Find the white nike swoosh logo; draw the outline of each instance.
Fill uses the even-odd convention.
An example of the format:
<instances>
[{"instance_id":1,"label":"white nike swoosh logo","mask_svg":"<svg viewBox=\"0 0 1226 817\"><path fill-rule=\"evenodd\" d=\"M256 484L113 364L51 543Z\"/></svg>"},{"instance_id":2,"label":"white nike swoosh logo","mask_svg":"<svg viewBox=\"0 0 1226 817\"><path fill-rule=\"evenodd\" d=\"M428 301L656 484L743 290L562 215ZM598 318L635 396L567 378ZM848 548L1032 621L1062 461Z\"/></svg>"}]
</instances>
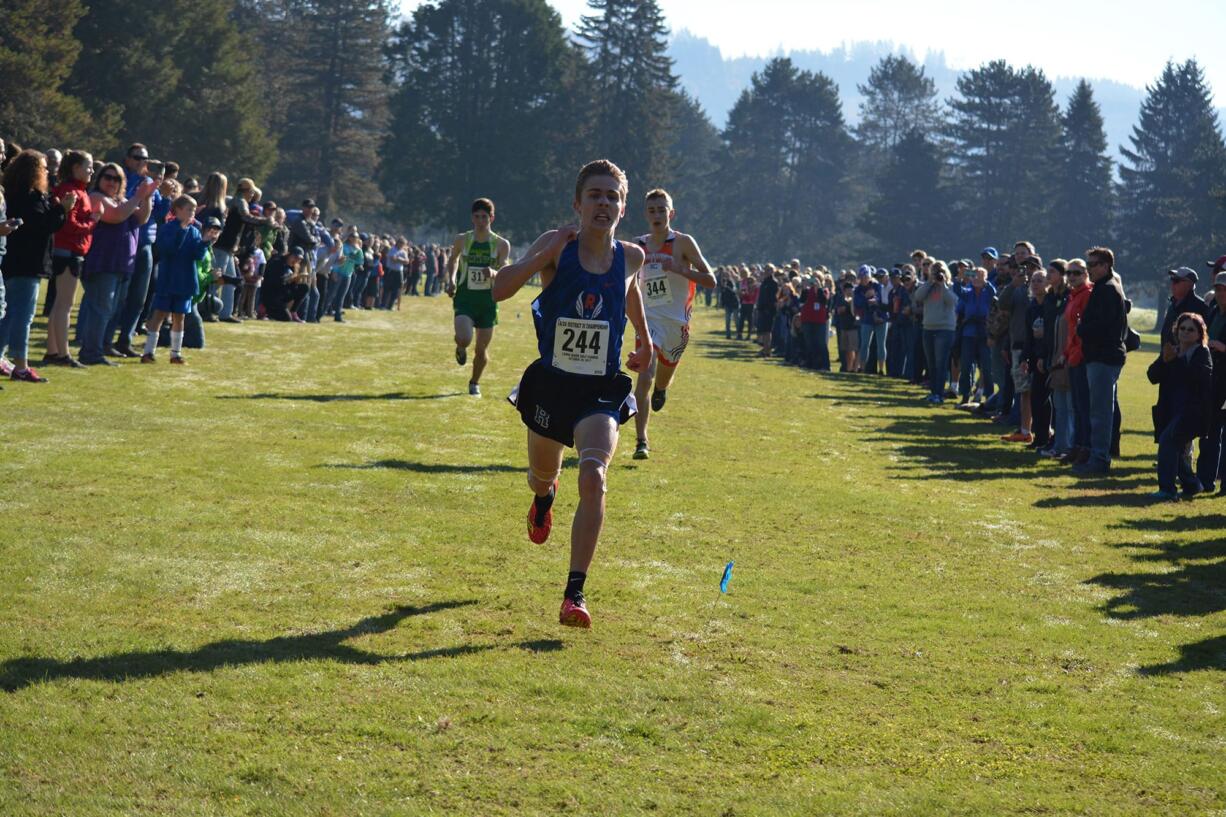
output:
<instances>
[{"instance_id":1,"label":"white nike swoosh logo","mask_svg":"<svg viewBox=\"0 0 1226 817\"><path fill-rule=\"evenodd\" d=\"M597 403L604 403L611 404L612 402L611 400L599 399L598 399Z\"/></svg>"}]
</instances>

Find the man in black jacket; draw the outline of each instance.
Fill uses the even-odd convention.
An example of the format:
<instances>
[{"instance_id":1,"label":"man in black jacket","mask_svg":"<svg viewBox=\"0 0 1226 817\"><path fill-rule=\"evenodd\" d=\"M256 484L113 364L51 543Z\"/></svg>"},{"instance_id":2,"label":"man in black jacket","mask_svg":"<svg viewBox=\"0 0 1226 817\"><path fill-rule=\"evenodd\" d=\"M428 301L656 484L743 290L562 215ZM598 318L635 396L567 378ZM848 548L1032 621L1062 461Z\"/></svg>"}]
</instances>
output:
<instances>
[{"instance_id":1,"label":"man in black jacket","mask_svg":"<svg viewBox=\"0 0 1226 817\"><path fill-rule=\"evenodd\" d=\"M1090 455L1087 461L1074 467L1074 472L1083 475L1105 475L1110 470L1116 387L1126 357L1125 338L1127 330L1127 314L1124 295L1119 278L1114 273L1114 252L1107 247L1094 247L1087 251L1088 270L1093 283L1093 288L1077 328L1078 335L1081 339L1090 394Z\"/></svg>"},{"instance_id":2,"label":"man in black jacket","mask_svg":"<svg viewBox=\"0 0 1226 817\"><path fill-rule=\"evenodd\" d=\"M1210 304L1206 322L1213 368L1213 384L1209 435L1200 439L1197 466L1197 475L1205 492L1211 492L1216 481L1219 487L1219 496L1226 496L1226 457L1220 456L1226 436L1226 410L1222 409L1226 401L1226 271L1218 271L1213 280L1214 298Z\"/></svg>"},{"instance_id":3,"label":"man in black jacket","mask_svg":"<svg viewBox=\"0 0 1226 817\"><path fill-rule=\"evenodd\" d=\"M1197 273L1188 267L1182 267L1168 271L1170 283L1171 295L1162 328L1161 343L1178 343L1173 334L1173 328L1179 315L1190 312L1197 314L1204 318L1208 313L1209 305L1194 292L1198 278Z\"/></svg>"}]
</instances>

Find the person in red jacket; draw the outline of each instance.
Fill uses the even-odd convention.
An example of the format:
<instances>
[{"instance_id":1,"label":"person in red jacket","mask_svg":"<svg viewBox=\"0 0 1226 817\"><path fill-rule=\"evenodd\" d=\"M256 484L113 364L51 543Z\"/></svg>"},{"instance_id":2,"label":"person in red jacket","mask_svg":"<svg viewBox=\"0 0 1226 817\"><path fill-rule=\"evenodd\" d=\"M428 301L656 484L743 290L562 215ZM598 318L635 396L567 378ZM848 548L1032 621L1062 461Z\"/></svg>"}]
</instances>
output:
<instances>
[{"instance_id":1,"label":"person in red jacket","mask_svg":"<svg viewBox=\"0 0 1226 817\"><path fill-rule=\"evenodd\" d=\"M1063 463L1074 465L1087 462L1090 451L1090 400L1089 387L1081 340L1077 332L1077 327L1089 298L1092 288L1084 260L1077 258L1068 263L1066 278L1070 296L1064 313L1068 331L1064 351L1064 357L1069 373L1073 410L1073 448L1059 460Z\"/></svg>"},{"instance_id":2,"label":"person in red jacket","mask_svg":"<svg viewBox=\"0 0 1226 817\"><path fill-rule=\"evenodd\" d=\"M68 336L69 315L72 307L83 261L90 248L94 229L98 219L87 191L93 172L93 157L87 152L71 150L63 158L60 168L60 182L52 191L53 198L62 200L68 191L74 191L77 197L64 225L53 237L51 286L55 289L54 302L49 316L46 353L42 361L44 365L84 367L70 355Z\"/></svg>"}]
</instances>

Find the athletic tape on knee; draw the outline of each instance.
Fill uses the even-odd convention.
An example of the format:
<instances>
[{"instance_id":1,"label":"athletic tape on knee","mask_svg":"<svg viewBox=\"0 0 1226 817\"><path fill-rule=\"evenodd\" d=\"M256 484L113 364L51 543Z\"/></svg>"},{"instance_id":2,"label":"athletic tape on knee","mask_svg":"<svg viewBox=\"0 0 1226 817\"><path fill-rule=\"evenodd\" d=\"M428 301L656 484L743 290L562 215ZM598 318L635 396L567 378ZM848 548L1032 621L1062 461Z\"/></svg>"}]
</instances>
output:
<instances>
[{"instance_id":1,"label":"athletic tape on knee","mask_svg":"<svg viewBox=\"0 0 1226 817\"><path fill-rule=\"evenodd\" d=\"M529 468L529 473L528 480L531 487L534 479L540 484L551 485L557 480L560 475L560 470L556 471L551 475L540 475L535 469Z\"/></svg>"},{"instance_id":2,"label":"athletic tape on knee","mask_svg":"<svg viewBox=\"0 0 1226 817\"><path fill-rule=\"evenodd\" d=\"M602 493L607 493L607 481L606 481L608 465L611 458L611 452L596 448L589 448L580 450L579 468L586 462L594 462L602 477L601 482ZM590 452L594 452L604 456L583 456Z\"/></svg>"}]
</instances>

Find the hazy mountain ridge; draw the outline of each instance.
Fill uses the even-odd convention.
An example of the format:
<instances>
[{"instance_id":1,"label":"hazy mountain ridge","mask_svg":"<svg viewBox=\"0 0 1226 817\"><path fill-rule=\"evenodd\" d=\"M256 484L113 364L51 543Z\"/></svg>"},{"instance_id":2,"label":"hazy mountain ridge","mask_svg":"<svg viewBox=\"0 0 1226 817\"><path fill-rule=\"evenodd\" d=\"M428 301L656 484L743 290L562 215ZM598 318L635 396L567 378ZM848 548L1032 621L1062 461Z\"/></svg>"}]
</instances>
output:
<instances>
[{"instance_id":1,"label":"hazy mountain ridge","mask_svg":"<svg viewBox=\"0 0 1226 817\"><path fill-rule=\"evenodd\" d=\"M700 102L715 125L722 129L728 113L754 73L764 67L771 57L724 58L716 45L683 29L674 34L670 50L682 86ZM825 53L817 50L781 52L773 56L789 56L800 69L823 72L838 85L848 125L857 123L861 98L856 85L866 82L871 69L884 55L901 53L919 62L914 52L890 42L859 41ZM1146 90L1108 79L1087 78L1093 87L1095 98L1101 107L1109 146L1116 159L1121 145L1129 145L1128 138L1136 121ZM961 71L947 66L943 52L933 52L922 62L927 74L935 81L942 102L956 94L956 81ZM1063 108L1081 77L1049 77L1056 90L1058 104ZM1226 117L1226 108L1219 108L1219 121ZM1225 94L1226 89L1213 89Z\"/></svg>"}]
</instances>

